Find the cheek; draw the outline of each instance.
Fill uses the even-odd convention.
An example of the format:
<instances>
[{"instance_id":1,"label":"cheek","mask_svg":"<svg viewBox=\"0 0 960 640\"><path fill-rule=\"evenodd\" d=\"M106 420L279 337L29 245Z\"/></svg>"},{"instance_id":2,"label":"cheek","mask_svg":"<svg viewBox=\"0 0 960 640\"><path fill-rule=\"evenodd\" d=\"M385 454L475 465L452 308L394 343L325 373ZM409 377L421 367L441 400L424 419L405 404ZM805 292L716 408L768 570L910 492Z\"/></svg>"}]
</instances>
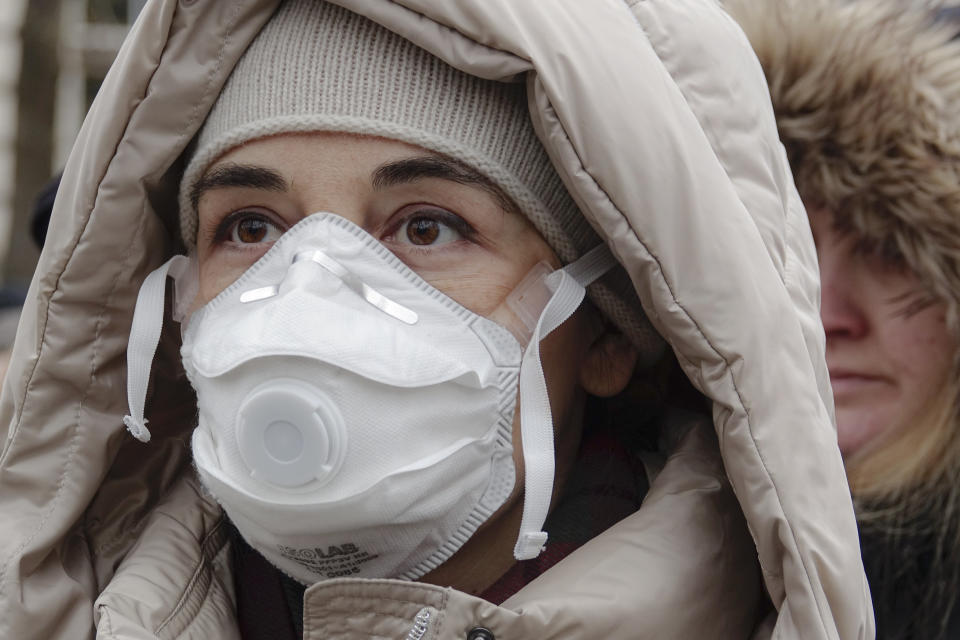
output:
<instances>
[{"instance_id":1,"label":"cheek","mask_svg":"<svg viewBox=\"0 0 960 640\"><path fill-rule=\"evenodd\" d=\"M420 272L419 274L432 286L475 314L496 320L495 311L502 306L513 287L509 274L497 272L493 269L484 270L476 269L454 269L437 274Z\"/></svg>"},{"instance_id":2,"label":"cheek","mask_svg":"<svg viewBox=\"0 0 960 640\"><path fill-rule=\"evenodd\" d=\"M506 306L506 298L540 262L546 262L554 269L560 268L560 262L546 243L528 223L513 216L508 216L505 222L505 229L499 234L496 246L462 257L459 264L452 266L432 279L421 273L430 283L473 312L499 322Z\"/></svg>"},{"instance_id":3,"label":"cheek","mask_svg":"<svg viewBox=\"0 0 960 640\"><path fill-rule=\"evenodd\" d=\"M581 410L585 394L580 387L579 380L580 370L589 345L588 337L591 333L583 307L540 343L540 353L547 386L553 420L556 462L558 470L571 461L578 448L582 429L582 415ZM518 398L518 408L515 415L513 432L514 460L518 473L518 487L522 485L523 470L521 429Z\"/></svg>"},{"instance_id":4,"label":"cheek","mask_svg":"<svg viewBox=\"0 0 960 640\"><path fill-rule=\"evenodd\" d=\"M921 312L913 316L891 324L885 336L885 340L901 372L903 380L918 389L927 389L937 385L948 376L957 346L955 341L946 328L943 308L939 306Z\"/></svg>"},{"instance_id":5,"label":"cheek","mask_svg":"<svg viewBox=\"0 0 960 640\"><path fill-rule=\"evenodd\" d=\"M247 268L247 264L231 264L227 261L214 259L206 259L201 254L199 268L199 283L197 300L194 306L199 307L213 300L216 296L239 278Z\"/></svg>"},{"instance_id":6,"label":"cheek","mask_svg":"<svg viewBox=\"0 0 960 640\"><path fill-rule=\"evenodd\" d=\"M420 276L434 287L466 308L477 314L501 323L502 315L507 308L506 300L509 295L541 259L537 254L528 251L520 261L507 256L484 253L464 259L441 270L415 269Z\"/></svg>"}]
</instances>

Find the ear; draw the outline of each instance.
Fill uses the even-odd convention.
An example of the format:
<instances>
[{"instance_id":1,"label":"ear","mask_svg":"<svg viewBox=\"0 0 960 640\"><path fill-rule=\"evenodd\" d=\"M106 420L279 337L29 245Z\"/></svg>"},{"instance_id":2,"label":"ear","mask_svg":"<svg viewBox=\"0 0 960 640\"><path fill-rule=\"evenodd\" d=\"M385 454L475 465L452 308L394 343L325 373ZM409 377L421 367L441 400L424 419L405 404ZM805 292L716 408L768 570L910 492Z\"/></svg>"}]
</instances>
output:
<instances>
[{"instance_id":1,"label":"ear","mask_svg":"<svg viewBox=\"0 0 960 640\"><path fill-rule=\"evenodd\" d=\"M610 397L621 392L631 379L638 357L637 350L625 336L608 324L590 346L584 358L580 372L580 385L589 394L600 397Z\"/></svg>"}]
</instances>

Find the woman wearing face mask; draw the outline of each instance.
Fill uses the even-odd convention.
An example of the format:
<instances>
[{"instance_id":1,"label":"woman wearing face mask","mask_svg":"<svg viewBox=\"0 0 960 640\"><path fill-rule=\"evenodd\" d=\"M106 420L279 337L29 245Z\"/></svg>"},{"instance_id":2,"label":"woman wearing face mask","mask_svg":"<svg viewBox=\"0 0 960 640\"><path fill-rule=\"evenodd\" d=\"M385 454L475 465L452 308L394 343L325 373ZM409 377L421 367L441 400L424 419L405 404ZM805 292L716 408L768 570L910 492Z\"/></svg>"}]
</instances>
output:
<instances>
[{"instance_id":1,"label":"woman wearing face mask","mask_svg":"<svg viewBox=\"0 0 960 640\"><path fill-rule=\"evenodd\" d=\"M839 441L858 512L865 563L877 618L878 638L953 638L960 632L955 604L960 596L960 512L957 508L960 464L957 388L958 339L958 245L960 241L960 111L960 47L952 40L956 29L920 11L906 11L900 3L781 2L735 7L735 12L755 47L767 74L778 125L816 241L822 284L821 313L826 334L826 356L835 403Z\"/></svg>"},{"instance_id":2,"label":"woman wearing face mask","mask_svg":"<svg viewBox=\"0 0 960 640\"><path fill-rule=\"evenodd\" d=\"M94 107L66 173L4 397L8 437L0 467L0 506L3 510L0 635L6 637L337 638L863 638L872 638L872 620L840 458L835 449L816 308L815 253L766 106L760 72L728 16L708 2L670 3L337 3L293 0L280 3L158 2L148 5ZM714 409L677 379L657 394L638 392L637 383L675 360ZM639 442L652 431L664 435L658 451L643 453ZM714 99L735 87L748 95L735 104ZM661 398L688 397L677 411Z\"/></svg>"}]
</instances>

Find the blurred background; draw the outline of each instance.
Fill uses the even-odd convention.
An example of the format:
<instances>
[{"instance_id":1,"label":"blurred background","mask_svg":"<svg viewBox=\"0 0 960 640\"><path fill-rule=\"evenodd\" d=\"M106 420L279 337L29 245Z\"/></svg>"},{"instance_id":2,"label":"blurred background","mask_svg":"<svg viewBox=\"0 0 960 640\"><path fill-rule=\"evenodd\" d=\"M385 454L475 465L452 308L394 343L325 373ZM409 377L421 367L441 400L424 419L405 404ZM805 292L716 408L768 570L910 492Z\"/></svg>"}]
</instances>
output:
<instances>
[{"instance_id":1,"label":"blurred background","mask_svg":"<svg viewBox=\"0 0 960 640\"><path fill-rule=\"evenodd\" d=\"M96 93L127 32L146 0L1 0L0 5L0 308L16 305L16 298L25 292L39 256L38 240L45 229L30 230L38 196L63 167L88 107Z\"/></svg>"}]
</instances>

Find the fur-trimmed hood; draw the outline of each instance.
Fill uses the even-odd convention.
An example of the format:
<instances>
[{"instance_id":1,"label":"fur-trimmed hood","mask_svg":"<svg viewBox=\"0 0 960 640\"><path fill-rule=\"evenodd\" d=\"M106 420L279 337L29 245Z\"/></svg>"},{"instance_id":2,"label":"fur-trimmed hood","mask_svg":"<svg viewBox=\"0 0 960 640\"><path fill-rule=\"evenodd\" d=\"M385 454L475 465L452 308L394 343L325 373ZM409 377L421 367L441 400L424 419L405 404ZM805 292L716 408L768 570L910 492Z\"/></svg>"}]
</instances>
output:
<instances>
[{"instance_id":1,"label":"fur-trimmed hood","mask_svg":"<svg viewBox=\"0 0 960 640\"><path fill-rule=\"evenodd\" d=\"M839 228L852 233L862 248L876 252L916 273L936 298L946 301L951 328L960 333L960 86L960 42L953 40L959 25L936 19L932 2L907 8L903 2L867 0L845 3L834 0L727 0L726 7L746 32L766 73L778 126L801 196L808 207L825 207L835 215Z\"/></svg>"}]
</instances>

